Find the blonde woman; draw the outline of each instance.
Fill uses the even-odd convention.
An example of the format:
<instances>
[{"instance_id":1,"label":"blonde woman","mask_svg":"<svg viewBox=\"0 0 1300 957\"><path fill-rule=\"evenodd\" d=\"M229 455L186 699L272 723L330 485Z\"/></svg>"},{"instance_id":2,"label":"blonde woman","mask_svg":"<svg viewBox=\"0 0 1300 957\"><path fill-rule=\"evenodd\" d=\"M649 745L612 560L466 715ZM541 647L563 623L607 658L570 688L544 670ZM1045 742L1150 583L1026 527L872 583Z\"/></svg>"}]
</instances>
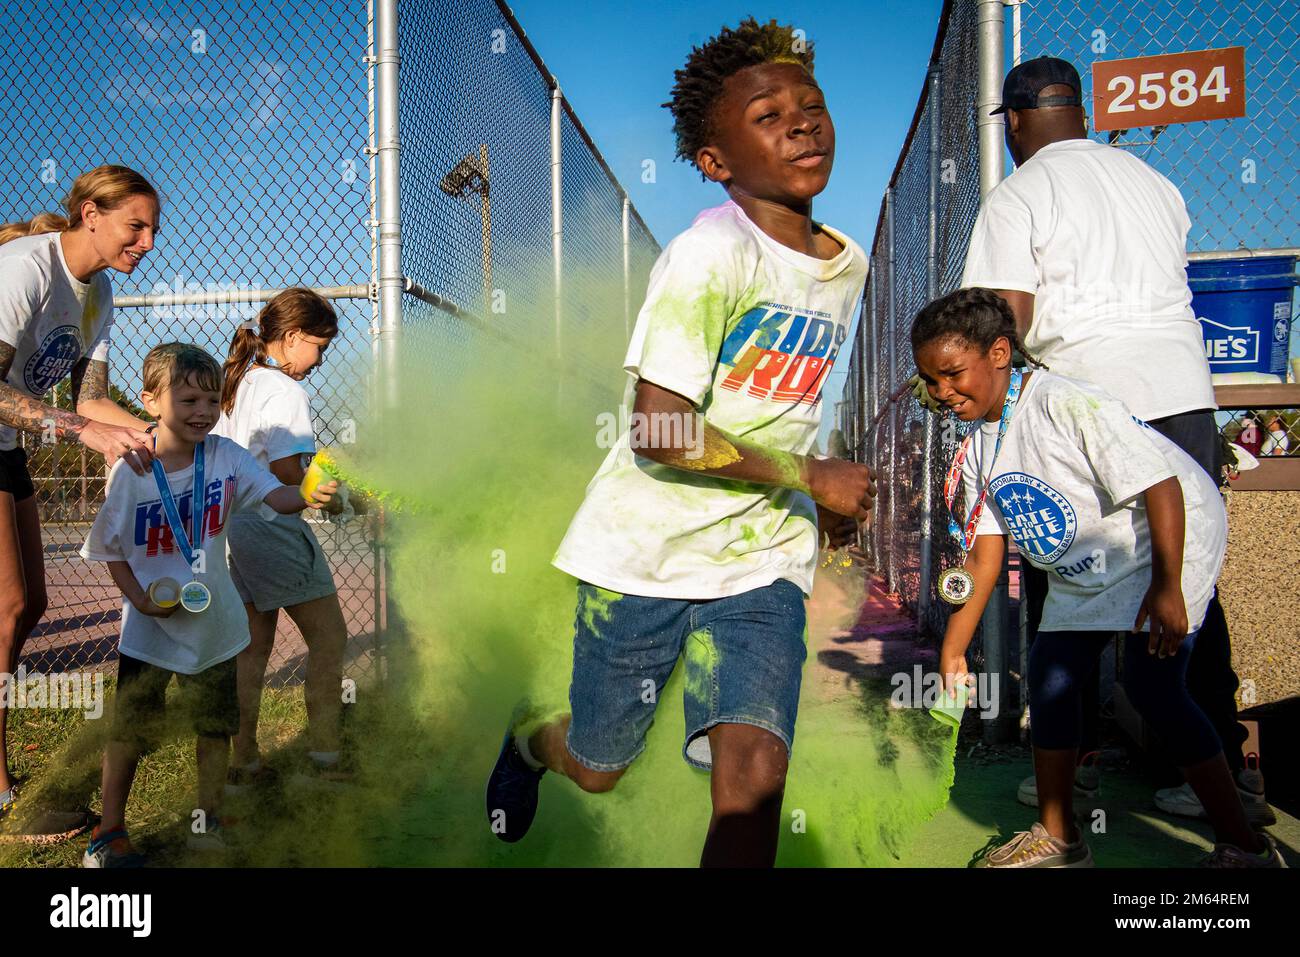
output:
<instances>
[{"instance_id":1,"label":"blonde woman","mask_svg":"<svg viewBox=\"0 0 1300 957\"><path fill-rule=\"evenodd\" d=\"M0 670L14 673L25 641L47 608L40 521L25 452L19 444L19 431L76 442L104 455L110 466L120 457L138 474L147 474L152 460L147 424L124 410L109 398L108 361L114 300L108 270L130 275L153 248L159 225L160 203L157 191L142 175L124 167L105 164L76 178L62 214L44 213L28 221L0 225ZM0 701L0 816L11 815L16 797L6 751L6 711ZM23 836L36 837L75 832L85 825L61 814L50 814L24 823ZM70 374L75 413L46 404L41 398Z\"/></svg>"}]
</instances>

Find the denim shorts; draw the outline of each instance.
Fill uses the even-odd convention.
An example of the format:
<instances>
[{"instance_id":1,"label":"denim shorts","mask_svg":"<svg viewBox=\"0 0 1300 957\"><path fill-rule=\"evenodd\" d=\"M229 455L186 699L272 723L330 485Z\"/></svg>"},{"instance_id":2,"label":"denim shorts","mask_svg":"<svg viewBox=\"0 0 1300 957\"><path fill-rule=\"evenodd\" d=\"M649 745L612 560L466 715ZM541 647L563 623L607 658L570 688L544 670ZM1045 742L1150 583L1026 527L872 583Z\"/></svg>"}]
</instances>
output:
<instances>
[{"instance_id":1,"label":"denim shorts","mask_svg":"<svg viewBox=\"0 0 1300 957\"><path fill-rule=\"evenodd\" d=\"M679 658L684 655L684 707L686 734L682 752L687 764L708 771L712 763L707 731L718 723L757 725L780 738L789 752L792 745L803 667L807 652L805 605L801 588L782 578L769 585L725 598L696 601L625 595L582 582L578 586L573 675L570 689L571 721L567 739L568 750L581 765L596 771L616 771L629 766L643 750L661 692Z\"/></svg>"}]
</instances>

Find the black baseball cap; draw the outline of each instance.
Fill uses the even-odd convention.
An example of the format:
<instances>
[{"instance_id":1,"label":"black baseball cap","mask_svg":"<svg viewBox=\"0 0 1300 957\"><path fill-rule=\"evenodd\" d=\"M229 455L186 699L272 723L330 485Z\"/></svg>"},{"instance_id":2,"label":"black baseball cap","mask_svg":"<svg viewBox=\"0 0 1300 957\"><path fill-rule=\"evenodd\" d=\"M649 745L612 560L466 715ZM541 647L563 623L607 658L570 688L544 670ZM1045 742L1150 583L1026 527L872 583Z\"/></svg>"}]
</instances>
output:
<instances>
[{"instance_id":1,"label":"black baseball cap","mask_svg":"<svg viewBox=\"0 0 1300 957\"><path fill-rule=\"evenodd\" d=\"M1004 80L1001 105L989 114L993 115L1003 113L1008 109L1023 110L1057 106L1082 106L1080 77L1073 65L1064 60L1052 57L1040 57L1017 64L1006 76ZM1041 89L1058 84L1070 85L1076 91L1074 96L1040 96Z\"/></svg>"}]
</instances>

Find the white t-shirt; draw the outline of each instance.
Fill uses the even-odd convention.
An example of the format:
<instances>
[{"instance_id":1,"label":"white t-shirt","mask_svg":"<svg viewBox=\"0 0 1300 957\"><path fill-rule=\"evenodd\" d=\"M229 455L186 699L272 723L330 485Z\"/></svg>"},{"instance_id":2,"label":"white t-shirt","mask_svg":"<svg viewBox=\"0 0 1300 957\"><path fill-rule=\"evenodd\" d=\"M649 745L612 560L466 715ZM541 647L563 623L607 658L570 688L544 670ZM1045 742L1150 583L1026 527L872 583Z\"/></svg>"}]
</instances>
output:
<instances>
[{"instance_id":1,"label":"white t-shirt","mask_svg":"<svg viewBox=\"0 0 1300 957\"><path fill-rule=\"evenodd\" d=\"M1284 455L1289 449L1289 437L1285 431L1268 431L1265 436L1260 448L1260 456L1275 456Z\"/></svg>"},{"instance_id":2,"label":"white t-shirt","mask_svg":"<svg viewBox=\"0 0 1300 957\"><path fill-rule=\"evenodd\" d=\"M656 262L623 365L630 376L624 403L630 415L638 377L690 399L716 428L766 446L803 455L813 451L822 417L822 388L848 332L864 287L868 260L858 244L837 231L822 227L845 247L834 259L824 261L787 248L766 235L731 201L701 213L690 228L672 241ZM553 560L557 567L581 579L621 593L680 599L710 599L738 594L786 578L810 594L818 551L815 505L807 495L793 490L692 474L634 454L629 443L631 418L596 474Z\"/></svg>"},{"instance_id":3,"label":"white t-shirt","mask_svg":"<svg viewBox=\"0 0 1300 957\"><path fill-rule=\"evenodd\" d=\"M5 383L28 396L41 398L68 375L84 354L97 361L108 361L113 305L111 284L105 270L98 273L86 284L76 279L68 268L58 231L15 239L0 246L0 340L17 349ZM0 451L18 447L17 430L0 424Z\"/></svg>"},{"instance_id":4,"label":"white t-shirt","mask_svg":"<svg viewBox=\"0 0 1300 957\"><path fill-rule=\"evenodd\" d=\"M269 469L271 462L296 454L310 456L317 450L308 393L301 384L282 372L272 368L254 366L249 368L238 388L232 414L222 414L213 430L213 434L226 436L247 449L264 469ZM280 516L266 506L260 506L264 518L292 522L303 522L300 515Z\"/></svg>"},{"instance_id":5,"label":"white t-shirt","mask_svg":"<svg viewBox=\"0 0 1300 957\"><path fill-rule=\"evenodd\" d=\"M1191 226L1182 197L1174 184L1129 152L1087 139L1074 139L1048 144L1001 183L988 195L974 224L961 286L1024 291L1035 295L1034 318L1024 346L1055 373L1095 383L1123 402L1138 416L1148 421L1187 411L1217 408L1200 326L1191 307L1191 295L1186 276L1186 237Z\"/></svg>"},{"instance_id":6,"label":"white t-shirt","mask_svg":"<svg viewBox=\"0 0 1300 957\"><path fill-rule=\"evenodd\" d=\"M205 446L204 572L196 576L173 538L152 471L140 477L119 459L110 475L106 497L80 554L90 561L126 561L145 590L154 581L167 576L183 584L197 577L211 590L211 603L204 612L192 613L180 608L166 619L142 615L124 597L120 652L178 673L195 674L236 655L250 642L247 615L226 564L226 531L232 511L254 508L283 483L257 463L249 452L225 437L208 435ZM192 465L166 475L182 521L189 535L194 476Z\"/></svg>"},{"instance_id":7,"label":"white t-shirt","mask_svg":"<svg viewBox=\"0 0 1300 957\"><path fill-rule=\"evenodd\" d=\"M1190 630L1201 626L1219 574L1226 546L1227 516L1219 491L1201 466L1167 438L1131 415L1125 405L1092 385L1039 370L1032 373L1017 404L1000 452L993 462L998 422L983 422L963 468L966 518L986 480L989 489L977 534L1011 534L1022 557L1048 572L1049 586L1040 631L1111 631L1131 629L1151 580L1151 541L1143 491L1174 475L1182 488L1185 511L1185 538L1181 581Z\"/></svg>"}]
</instances>

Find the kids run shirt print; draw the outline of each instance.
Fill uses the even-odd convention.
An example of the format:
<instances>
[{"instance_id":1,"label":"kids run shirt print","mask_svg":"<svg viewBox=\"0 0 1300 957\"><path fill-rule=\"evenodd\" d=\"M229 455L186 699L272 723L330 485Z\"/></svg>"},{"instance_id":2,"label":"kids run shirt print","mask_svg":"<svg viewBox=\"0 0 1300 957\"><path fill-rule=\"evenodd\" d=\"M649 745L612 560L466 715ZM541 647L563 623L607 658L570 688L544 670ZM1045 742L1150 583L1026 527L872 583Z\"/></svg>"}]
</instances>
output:
<instances>
[{"instance_id":1,"label":"kids run shirt print","mask_svg":"<svg viewBox=\"0 0 1300 957\"><path fill-rule=\"evenodd\" d=\"M236 655L250 642L247 614L231 578L226 560L226 532L232 511L256 508L268 494L283 485L274 475L262 468L248 451L230 439L209 435L205 443L203 527L204 570L196 575L179 548L168 523L152 470L140 477L119 459L110 475L106 499L80 552L87 561L126 561L142 587L147 590L152 582L168 576L182 585L196 578L208 586L212 597L208 609L194 614L180 607L166 619L142 614L124 597L120 652L177 673L195 674ZM166 474L182 522L193 547L192 524L194 469L193 465Z\"/></svg>"},{"instance_id":2,"label":"kids run shirt print","mask_svg":"<svg viewBox=\"0 0 1300 957\"><path fill-rule=\"evenodd\" d=\"M700 213L690 228L672 240L655 264L624 363L628 376L621 433L591 482L552 563L583 581L625 594L680 599L714 599L742 593L786 578L810 595L819 545L814 503L808 495L791 489L723 479L660 464L631 451L630 436L639 429L638 445L678 445L705 468L726 464L712 447L705 453L702 430L691 418L642 421L632 414L638 378L686 397L717 429L758 444L797 454L812 454L821 422L823 389L848 333L864 287L868 261L860 247L842 232L820 227L844 248L831 260L821 260L785 247L762 232L733 201Z\"/></svg>"},{"instance_id":3,"label":"kids run shirt print","mask_svg":"<svg viewBox=\"0 0 1300 957\"><path fill-rule=\"evenodd\" d=\"M0 340L16 348L5 383L19 392L40 399L65 378L84 355L95 361L108 361L113 306L111 284L105 272L98 273L86 284L76 279L68 268L58 231L19 238L0 246ZM0 451L17 448L17 430L0 424Z\"/></svg>"},{"instance_id":4,"label":"kids run shirt print","mask_svg":"<svg viewBox=\"0 0 1300 957\"><path fill-rule=\"evenodd\" d=\"M1031 373L994 461L998 422L981 422L962 470L967 517L985 481L989 490L977 534L1010 534L1022 558L1049 573L1049 590L1042 615L1041 631L1130 631L1151 581L1151 539L1143 491L1168 478L1177 477L1185 507L1185 536L1181 582L1190 632L1200 628L1224 558L1227 530L1226 512L1217 488L1203 468L1180 448L1130 413L1124 404L1091 384L1040 370Z\"/></svg>"}]
</instances>

